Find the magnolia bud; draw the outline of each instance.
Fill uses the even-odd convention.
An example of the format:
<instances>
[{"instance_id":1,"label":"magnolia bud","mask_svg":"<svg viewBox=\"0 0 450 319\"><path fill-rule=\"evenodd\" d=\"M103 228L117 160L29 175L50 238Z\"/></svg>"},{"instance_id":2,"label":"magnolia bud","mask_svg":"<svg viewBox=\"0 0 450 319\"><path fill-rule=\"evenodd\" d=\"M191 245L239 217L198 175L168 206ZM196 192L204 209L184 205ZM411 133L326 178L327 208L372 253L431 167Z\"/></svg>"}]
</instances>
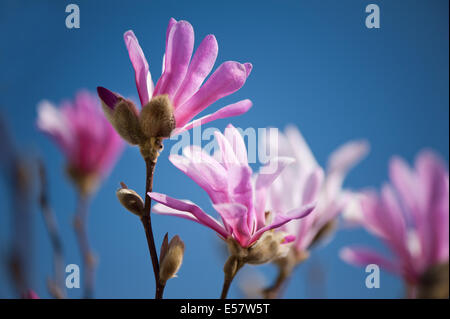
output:
<instances>
[{"instance_id":1,"label":"magnolia bud","mask_svg":"<svg viewBox=\"0 0 450 319\"><path fill-rule=\"evenodd\" d=\"M277 257L279 253L279 247L281 244L281 240L276 240L278 236L274 236L273 232L268 232L264 233L262 237L252 246L248 250L248 254L244 261L250 264L263 264L268 262Z\"/></svg>"},{"instance_id":2,"label":"magnolia bud","mask_svg":"<svg viewBox=\"0 0 450 319\"><path fill-rule=\"evenodd\" d=\"M148 137L170 137L171 133L175 127L174 108L167 94L159 95L155 97L147 104L143 107L139 119L141 128L143 133Z\"/></svg>"},{"instance_id":3,"label":"magnolia bud","mask_svg":"<svg viewBox=\"0 0 450 319\"><path fill-rule=\"evenodd\" d=\"M141 143L145 138L144 134L142 132L139 122L139 117L138 112L135 105L129 100L121 99L114 108L111 121L113 126L121 137L131 144L136 145Z\"/></svg>"},{"instance_id":4,"label":"magnolia bud","mask_svg":"<svg viewBox=\"0 0 450 319\"><path fill-rule=\"evenodd\" d=\"M116 194L121 204L129 211L136 215L141 216L142 216L144 208L144 202L142 198L133 190L127 188L125 184L122 183L122 188L118 190L117 190Z\"/></svg>"},{"instance_id":5,"label":"magnolia bud","mask_svg":"<svg viewBox=\"0 0 450 319\"><path fill-rule=\"evenodd\" d=\"M161 284L165 285L167 281L171 278L176 276L176 274L181 266L183 259L185 245L178 235L175 235L171 240L169 244L167 245L167 237L165 237L165 241L163 243L163 247L161 248L160 261L160 268L159 279Z\"/></svg>"}]
</instances>

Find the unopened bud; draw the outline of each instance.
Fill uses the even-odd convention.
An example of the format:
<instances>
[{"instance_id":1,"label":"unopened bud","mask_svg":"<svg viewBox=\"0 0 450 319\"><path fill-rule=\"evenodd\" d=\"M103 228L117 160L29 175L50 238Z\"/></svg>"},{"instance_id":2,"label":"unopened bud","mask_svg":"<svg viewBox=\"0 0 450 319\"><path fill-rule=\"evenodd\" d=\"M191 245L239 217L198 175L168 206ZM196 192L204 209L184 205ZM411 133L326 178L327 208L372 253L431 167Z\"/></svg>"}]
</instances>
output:
<instances>
[{"instance_id":1,"label":"unopened bud","mask_svg":"<svg viewBox=\"0 0 450 319\"><path fill-rule=\"evenodd\" d=\"M118 190L117 190L116 194L121 204L129 211L136 215L141 216L142 216L144 209L144 202L142 198L133 190L127 188L125 184L122 184L122 188Z\"/></svg>"},{"instance_id":2,"label":"unopened bud","mask_svg":"<svg viewBox=\"0 0 450 319\"><path fill-rule=\"evenodd\" d=\"M165 285L167 281L171 278L176 276L176 274L181 266L183 259L185 246L183 242L177 234L171 240L166 248L161 248L160 269L159 277L161 285Z\"/></svg>"},{"instance_id":3,"label":"unopened bud","mask_svg":"<svg viewBox=\"0 0 450 319\"><path fill-rule=\"evenodd\" d=\"M163 137L165 138L170 137L171 132L174 130L175 126L174 109L172 104L167 94L159 95L155 97L147 104L143 107L139 119L141 128L143 133L148 137Z\"/></svg>"},{"instance_id":4,"label":"unopened bud","mask_svg":"<svg viewBox=\"0 0 450 319\"><path fill-rule=\"evenodd\" d=\"M135 105L129 100L121 99L117 104L113 110L111 123L121 137L131 144L136 145L141 143L145 138L142 132L139 122L139 117L138 112Z\"/></svg>"}]
</instances>

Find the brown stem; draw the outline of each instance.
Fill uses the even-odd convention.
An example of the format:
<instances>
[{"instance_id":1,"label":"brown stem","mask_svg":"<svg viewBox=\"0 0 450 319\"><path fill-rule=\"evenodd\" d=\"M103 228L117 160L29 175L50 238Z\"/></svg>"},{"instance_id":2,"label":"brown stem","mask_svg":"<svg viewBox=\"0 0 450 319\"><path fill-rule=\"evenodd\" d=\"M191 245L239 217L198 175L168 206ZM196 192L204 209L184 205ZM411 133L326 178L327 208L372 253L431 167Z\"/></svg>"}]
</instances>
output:
<instances>
[{"instance_id":1,"label":"brown stem","mask_svg":"<svg viewBox=\"0 0 450 319\"><path fill-rule=\"evenodd\" d=\"M88 208L89 198L87 194L81 193L79 195L77 211L74 218L74 227L80 251L82 257L83 267L85 273L84 278L84 294L83 298L88 299L93 298L94 288L94 281L95 269L96 263L95 256L90 247L87 234L87 222Z\"/></svg>"},{"instance_id":2,"label":"brown stem","mask_svg":"<svg viewBox=\"0 0 450 319\"><path fill-rule=\"evenodd\" d=\"M54 214L52 209L50 206L48 198L48 188L45 167L42 161L39 161L39 169L41 185L40 200L39 200L45 225L50 238L51 245L53 250L53 257L54 277L53 281L49 282L49 286L50 294L54 297L60 299L65 297L64 276L64 264L62 243Z\"/></svg>"},{"instance_id":3,"label":"brown stem","mask_svg":"<svg viewBox=\"0 0 450 319\"><path fill-rule=\"evenodd\" d=\"M240 260L233 256L230 256L230 257L225 264L224 269L224 282L221 294L221 299L226 299L228 294L229 289L234 278L238 271L243 267L245 263L241 260Z\"/></svg>"},{"instance_id":4,"label":"brown stem","mask_svg":"<svg viewBox=\"0 0 450 319\"><path fill-rule=\"evenodd\" d=\"M283 288L285 288L288 281L291 275L292 271L292 269L286 269L288 268L283 269L283 267L280 267L279 270L278 275L273 285L263 291L263 295L265 299L273 299L280 298L282 293Z\"/></svg>"},{"instance_id":5,"label":"brown stem","mask_svg":"<svg viewBox=\"0 0 450 319\"><path fill-rule=\"evenodd\" d=\"M156 163L156 159L152 160L145 157L146 169L146 184L145 195L144 212L141 218L141 221L144 227L149 250L154 272L155 282L156 288L155 295L155 299L162 299L165 286L160 283L159 276L159 263L152 229L151 218L151 198L147 194L152 191L154 171Z\"/></svg>"}]
</instances>

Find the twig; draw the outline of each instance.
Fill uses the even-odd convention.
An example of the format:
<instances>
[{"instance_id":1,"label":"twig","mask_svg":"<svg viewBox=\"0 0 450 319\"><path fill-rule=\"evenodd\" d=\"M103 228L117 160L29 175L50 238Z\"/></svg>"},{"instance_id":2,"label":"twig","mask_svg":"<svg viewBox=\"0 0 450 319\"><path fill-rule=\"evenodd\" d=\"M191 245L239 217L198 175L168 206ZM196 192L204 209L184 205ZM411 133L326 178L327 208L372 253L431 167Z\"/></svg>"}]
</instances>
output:
<instances>
[{"instance_id":1,"label":"twig","mask_svg":"<svg viewBox=\"0 0 450 319\"><path fill-rule=\"evenodd\" d=\"M48 198L48 185L44 163L39 159L39 172L41 185L41 189L39 199L43 217L50 239L53 251L54 280L49 282L49 289L52 296L59 299L65 298L64 275L64 263L62 243L54 214L52 209L50 206Z\"/></svg>"},{"instance_id":2,"label":"twig","mask_svg":"<svg viewBox=\"0 0 450 319\"><path fill-rule=\"evenodd\" d=\"M88 239L87 232L87 221L88 211L89 197L87 194L83 194L79 193L78 203L78 207L74 219L74 227L76 234L79 247L82 258L84 271L84 298L89 299L93 298L94 288L94 279L96 262L94 254L91 250Z\"/></svg>"},{"instance_id":3,"label":"twig","mask_svg":"<svg viewBox=\"0 0 450 319\"><path fill-rule=\"evenodd\" d=\"M141 218L141 221L144 227L149 250L154 272L155 282L156 288L155 295L155 299L162 299L165 286L160 283L159 276L159 263L152 229L151 218L151 198L146 194L152 191L154 171L157 159L153 160L145 158L146 168L146 180L145 195L144 212Z\"/></svg>"}]
</instances>

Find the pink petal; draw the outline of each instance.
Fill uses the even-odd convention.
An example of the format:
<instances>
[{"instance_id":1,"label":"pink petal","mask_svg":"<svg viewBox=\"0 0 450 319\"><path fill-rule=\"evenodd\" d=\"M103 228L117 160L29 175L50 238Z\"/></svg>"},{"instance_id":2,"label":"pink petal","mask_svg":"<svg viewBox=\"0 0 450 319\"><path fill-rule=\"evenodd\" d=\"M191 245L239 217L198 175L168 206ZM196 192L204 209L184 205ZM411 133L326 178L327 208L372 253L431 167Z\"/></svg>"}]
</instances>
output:
<instances>
[{"instance_id":1,"label":"pink petal","mask_svg":"<svg viewBox=\"0 0 450 319\"><path fill-rule=\"evenodd\" d=\"M295 161L291 158L283 157L279 157L277 158L271 159L269 163L261 169L256 178L255 185L255 209L257 224L257 228L262 227L265 223L265 211L267 192L268 189L273 182L281 173L285 167L293 163Z\"/></svg>"},{"instance_id":2,"label":"pink petal","mask_svg":"<svg viewBox=\"0 0 450 319\"><path fill-rule=\"evenodd\" d=\"M204 212L201 208L194 204L180 200L172 198L166 195L154 192L149 192L148 194L151 198L157 202L179 211L189 212L202 224L212 229L224 238L227 238L229 234L219 222L209 215Z\"/></svg>"},{"instance_id":3,"label":"pink petal","mask_svg":"<svg viewBox=\"0 0 450 319\"><path fill-rule=\"evenodd\" d=\"M242 87L245 83L250 66L231 61L227 61L220 66L209 78L203 86L187 101L175 110L175 117L178 126L183 126L199 113L217 100L233 93Z\"/></svg>"},{"instance_id":4,"label":"pink petal","mask_svg":"<svg viewBox=\"0 0 450 319\"><path fill-rule=\"evenodd\" d=\"M169 25L170 30L169 31L165 56L165 65L164 72L158 82L153 95L155 96L163 94L168 94L170 99L173 99L174 95L184 79L187 72L193 49L194 43L194 32L191 24L186 21L180 21L173 25Z\"/></svg>"},{"instance_id":5,"label":"pink petal","mask_svg":"<svg viewBox=\"0 0 450 319\"><path fill-rule=\"evenodd\" d=\"M187 73L174 98L173 103L175 107L182 104L194 94L198 90L205 79L211 71L214 65L218 52L218 46L216 38L212 35L207 35L197 49L189 66Z\"/></svg>"},{"instance_id":6,"label":"pink petal","mask_svg":"<svg viewBox=\"0 0 450 319\"><path fill-rule=\"evenodd\" d=\"M251 108L252 104L250 100L246 99L230 105L224 107L213 113L200 118L189 123L184 126L184 127L176 129L173 134L174 135L178 134L182 132L207 123L215 120L230 117L237 116L242 114L246 112Z\"/></svg>"},{"instance_id":7,"label":"pink petal","mask_svg":"<svg viewBox=\"0 0 450 319\"><path fill-rule=\"evenodd\" d=\"M284 237L282 243L283 244L285 244L290 243L295 241L296 237L297 236L292 235L288 235Z\"/></svg>"},{"instance_id":8,"label":"pink petal","mask_svg":"<svg viewBox=\"0 0 450 319\"><path fill-rule=\"evenodd\" d=\"M389 260L382 256L377 253L365 248L359 247L351 247L353 248L346 247L340 251L340 255L341 259L350 264L357 266L365 267L370 264L375 264L388 271L397 274L401 273L399 267Z\"/></svg>"},{"instance_id":9,"label":"pink petal","mask_svg":"<svg viewBox=\"0 0 450 319\"><path fill-rule=\"evenodd\" d=\"M305 204L313 202L315 202L320 190L322 186L322 183L324 179L324 174L323 169L319 167L319 168L315 169L307 178L303 192L302 201Z\"/></svg>"},{"instance_id":10,"label":"pink petal","mask_svg":"<svg viewBox=\"0 0 450 319\"><path fill-rule=\"evenodd\" d=\"M74 139L73 133L65 116L54 105L47 101L41 101L38 106L38 114L37 125L39 129L50 136L61 148L67 156L69 156L75 142Z\"/></svg>"},{"instance_id":11,"label":"pink petal","mask_svg":"<svg viewBox=\"0 0 450 319\"><path fill-rule=\"evenodd\" d=\"M421 182L424 199L422 208L427 216L428 236L424 249L430 254L426 258L429 265L440 261L448 256L449 230L449 200L448 173L443 162L437 155L430 151L422 151L418 156L416 162L416 168Z\"/></svg>"},{"instance_id":12,"label":"pink petal","mask_svg":"<svg viewBox=\"0 0 450 319\"><path fill-rule=\"evenodd\" d=\"M250 230L247 224L247 209L245 206L238 203L226 203L222 204L218 204L212 205L215 209L220 215L226 224L232 229L232 233L234 237L241 245L241 246L246 247L251 235Z\"/></svg>"},{"instance_id":13,"label":"pink petal","mask_svg":"<svg viewBox=\"0 0 450 319\"><path fill-rule=\"evenodd\" d=\"M225 136L228 141L232 147L236 156L236 157L241 165L248 165L247 150L245 143L243 138L239 132L235 127L230 124L229 124L225 130Z\"/></svg>"},{"instance_id":14,"label":"pink petal","mask_svg":"<svg viewBox=\"0 0 450 319\"><path fill-rule=\"evenodd\" d=\"M221 132L215 130L214 135L215 137L220 149L221 159L221 164L226 168L230 166L231 165L238 165L238 167L240 163L235 153L235 151L231 144L229 142ZM245 165L249 165L246 162Z\"/></svg>"},{"instance_id":15,"label":"pink petal","mask_svg":"<svg viewBox=\"0 0 450 319\"><path fill-rule=\"evenodd\" d=\"M331 154L327 167L327 175L326 188L329 196L332 197L337 196L341 189L344 180L349 171L353 167L366 156L369 150L369 145L367 141L362 140L360 141L354 141L344 144Z\"/></svg>"},{"instance_id":16,"label":"pink petal","mask_svg":"<svg viewBox=\"0 0 450 319\"><path fill-rule=\"evenodd\" d=\"M169 156L169 159L172 163L174 165L188 176L207 192L213 203L218 203L228 201L228 186L227 181L228 177L226 172L222 165L221 165L207 154L201 153L195 153L197 154L194 158L190 158L174 155Z\"/></svg>"},{"instance_id":17,"label":"pink petal","mask_svg":"<svg viewBox=\"0 0 450 319\"><path fill-rule=\"evenodd\" d=\"M310 148L299 130L294 126L288 126L285 130L286 137L289 144L288 149L294 152L296 160L303 170L310 171L314 169L319 166ZM280 153L279 156L291 156L291 155Z\"/></svg>"},{"instance_id":18,"label":"pink petal","mask_svg":"<svg viewBox=\"0 0 450 319\"><path fill-rule=\"evenodd\" d=\"M252 230L254 229L256 219L254 211L253 191L252 182L252 172L251 168L247 165L232 165L227 168L228 183L229 199L230 202L235 202L244 205L248 211L247 216L247 224L249 229Z\"/></svg>"},{"instance_id":19,"label":"pink petal","mask_svg":"<svg viewBox=\"0 0 450 319\"><path fill-rule=\"evenodd\" d=\"M291 220L300 219L305 217L309 215L315 208L315 204L309 204L302 207L292 210L286 214L282 214L278 213L276 214L274 219L271 224L258 229L256 233L252 236L251 242L255 242L263 233L272 229L278 228L291 221Z\"/></svg>"},{"instance_id":20,"label":"pink petal","mask_svg":"<svg viewBox=\"0 0 450 319\"><path fill-rule=\"evenodd\" d=\"M153 92L153 82L149 70L149 66L144 54L135 35L130 29L129 31L125 32L124 37L125 44L127 48L131 62L135 71L135 79L136 85L142 106L146 105L148 103Z\"/></svg>"},{"instance_id":21,"label":"pink petal","mask_svg":"<svg viewBox=\"0 0 450 319\"><path fill-rule=\"evenodd\" d=\"M370 146L368 142L364 140L360 140L358 141L352 141L345 144L341 146L336 150L332 153L329 159L327 167L329 173L336 173L340 175L346 175L349 170L359 162L363 158L368 154Z\"/></svg>"}]
</instances>

